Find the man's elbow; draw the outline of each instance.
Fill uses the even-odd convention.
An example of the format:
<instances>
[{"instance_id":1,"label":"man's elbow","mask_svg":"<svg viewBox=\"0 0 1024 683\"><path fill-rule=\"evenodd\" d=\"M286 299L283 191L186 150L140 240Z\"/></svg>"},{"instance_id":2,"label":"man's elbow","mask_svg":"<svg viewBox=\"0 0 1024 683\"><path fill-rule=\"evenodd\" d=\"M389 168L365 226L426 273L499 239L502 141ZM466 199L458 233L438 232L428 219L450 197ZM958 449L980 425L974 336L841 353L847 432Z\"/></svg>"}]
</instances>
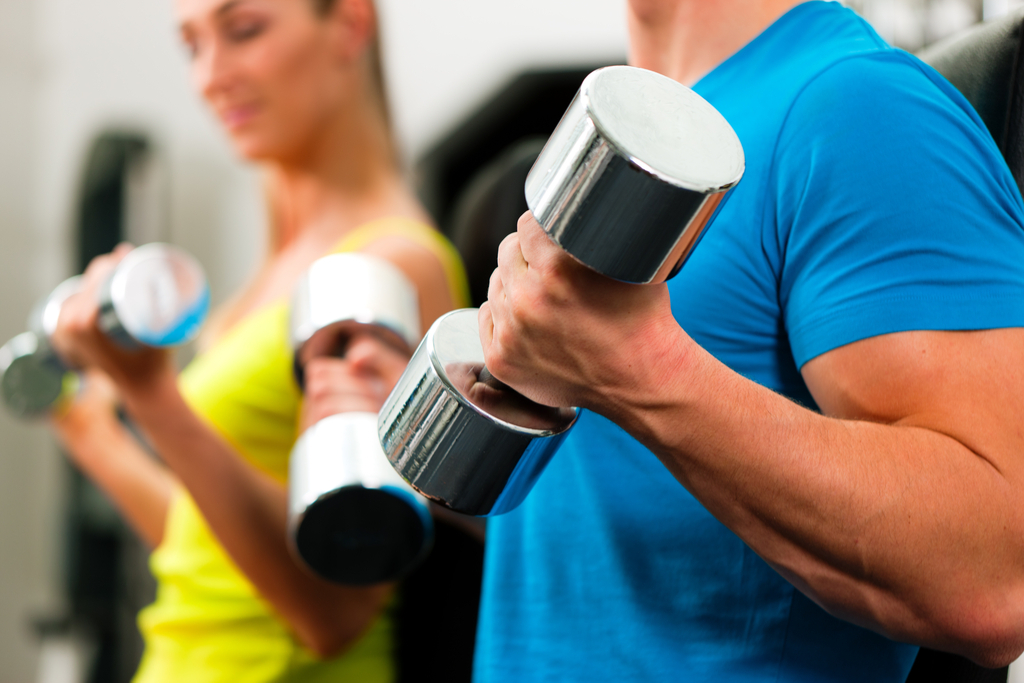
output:
<instances>
[{"instance_id":1,"label":"man's elbow","mask_svg":"<svg viewBox=\"0 0 1024 683\"><path fill-rule=\"evenodd\" d=\"M950 613L942 630L952 646L939 649L950 649L970 659L981 666L992 668L1003 667L1016 660L1024 651L1024 611L1010 600L1010 596L1004 593L998 596L1000 604L996 607L992 596L972 601L968 604L962 604Z\"/></svg>"},{"instance_id":2,"label":"man's elbow","mask_svg":"<svg viewBox=\"0 0 1024 683\"><path fill-rule=\"evenodd\" d=\"M981 666L989 668L998 668L1006 666L1016 660L1024 651L1024 640L1018 633L1012 638L1005 637L1001 634L995 634L987 638L964 641L964 646L961 654Z\"/></svg>"}]
</instances>

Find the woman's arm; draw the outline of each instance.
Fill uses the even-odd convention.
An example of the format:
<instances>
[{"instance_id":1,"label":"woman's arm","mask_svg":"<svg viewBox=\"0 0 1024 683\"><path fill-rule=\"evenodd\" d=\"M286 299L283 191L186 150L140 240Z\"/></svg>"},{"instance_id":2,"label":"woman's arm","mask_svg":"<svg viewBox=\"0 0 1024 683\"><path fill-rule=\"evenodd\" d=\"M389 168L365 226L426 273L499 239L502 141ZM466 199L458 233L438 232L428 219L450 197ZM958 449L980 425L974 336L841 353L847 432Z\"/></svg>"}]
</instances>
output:
<instances>
[{"instance_id":1,"label":"woman's arm","mask_svg":"<svg viewBox=\"0 0 1024 683\"><path fill-rule=\"evenodd\" d=\"M148 454L118 419L116 413L116 393L109 379L94 369L85 374L83 391L69 408L52 419L54 431L75 465L111 499L134 530L151 547L156 547L162 541L168 508L174 487L174 479L166 468Z\"/></svg>"},{"instance_id":2,"label":"woman's arm","mask_svg":"<svg viewBox=\"0 0 1024 683\"><path fill-rule=\"evenodd\" d=\"M173 372L165 371L151 374L145 381L127 381L122 385L126 406L189 492L223 547L260 593L289 624L303 644L323 658L336 655L353 643L379 614L391 593L391 585L354 588L337 586L313 576L298 564L287 547L287 492L283 486L252 467L188 407L179 391Z\"/></svg>"},{"instance_id":3,"label":"woman's arm","mask_svg":"<svg viewBox=\"0 0 1024 683\"><path fill-rule=\"evenodd\" d=\"M361 252L379 257L389 261L400 269L415 285L418 293L421 323L421 332L425 333L436 319L445 313L454 309L459 302L456 299L457 294L452 291L444 269L436 255L425 247L401 236L388 235L375 240L365 245Z\"/></svg>"},{"instance_id":4,"label":"woman's arm","mask_svg":"<svg viewBox=\"0 0 1024 683\"><path fill-rule=\"evenodd\" d=\"M83 366L96 366L108 373L119 389L126 408L192 497L215 535L236 564L305 645L322 657L335 656L358 638L380 612L392 592L392 585L353 588L337 586L309 574L292 556L287 546L287 494L283 486L251 467L239 454L189 408L178 389L176 376L167 353L151 349L127 352L109 341L96 327L95 290L124 253L97 258L86 272L83 291L65 303L54 341L64 358ZM434 254L408 241L389 238L369 245L373 252L396 263L411 278L419 291L421 310L436 316L448 309L451 299L443 269Z\"/></svg>"}]
</instances>

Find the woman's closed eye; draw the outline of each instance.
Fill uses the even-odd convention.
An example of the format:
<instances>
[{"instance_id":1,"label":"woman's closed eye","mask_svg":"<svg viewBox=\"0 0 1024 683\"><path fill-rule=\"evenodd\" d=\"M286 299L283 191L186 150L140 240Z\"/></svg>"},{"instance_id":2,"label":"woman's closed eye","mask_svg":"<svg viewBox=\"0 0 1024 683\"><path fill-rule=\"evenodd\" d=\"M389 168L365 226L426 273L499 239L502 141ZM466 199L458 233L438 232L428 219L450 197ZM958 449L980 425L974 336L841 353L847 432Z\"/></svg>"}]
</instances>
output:
<instances>
[{"instance_id":1,"label":"woman's closed eye","mask_svg":"<svg viewBox=\"0 0 1024 683\"><path fill-rule=\"evenodd\" d=\"M223 31L228 41L235 44L243 43L259 36L266 30L269 20L261 16L254 16L247 14L238 13L234 16L230 16L224 23Z\"/></svg>"},{"instance_id":2,"label":"woman's closed eye","mask_svg":"<svg viewBox=\"0 0 1024 683\"><path fill-rule=\"evenodd\" d=\"M271 17L261 9L239 0L233 0L216 9L213 26L207 23L205 27L192 25L195 22L187 22L182 25L180 30L182 42L190 58L194 60L203 52L207 42L221 40L228 44L239 45L247 42L263 34L271 23Z\"/></svg>"}]
</instances>

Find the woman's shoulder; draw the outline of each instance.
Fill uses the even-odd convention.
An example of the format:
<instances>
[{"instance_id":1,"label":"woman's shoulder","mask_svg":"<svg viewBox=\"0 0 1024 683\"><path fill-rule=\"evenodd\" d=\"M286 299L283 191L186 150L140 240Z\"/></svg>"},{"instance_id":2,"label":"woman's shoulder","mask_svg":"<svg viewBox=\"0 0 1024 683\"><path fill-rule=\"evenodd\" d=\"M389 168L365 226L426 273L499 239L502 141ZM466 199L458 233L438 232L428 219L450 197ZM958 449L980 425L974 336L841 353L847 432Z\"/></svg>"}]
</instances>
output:
<instances>
[{"instance_id":1,"label":"woman's shoulder","mask_svg":"<svg viewBox=\"0 0 1024 683\"><path fill-rule=\"evenodd\" d=\"M455 251L453 246L441 232L427 222L412 217L400 216L389 216L366 222L356 227L340 238L332 249L332 253L360 251L369 244L388 237L403 237L429 248L438 248Z\"/></svg>"},{"instance_id":2,"label":"woman's shoulder","mask_svg":"<svg viewBox=\"0 0 1024 683\"><path fill-rule=\"evenodd\" d=\"M452 300L456 306L467 306L469 301L468 284L460 255L450 241L437 229L424 221L409 217L396 216L378 219L361 225L348 233L336 243L331 253L366 251L385 256L393 256L401 260L404 252L414 252L413 259L424 250L435 258L443 271Z\"/></svg>"}]
</instances>

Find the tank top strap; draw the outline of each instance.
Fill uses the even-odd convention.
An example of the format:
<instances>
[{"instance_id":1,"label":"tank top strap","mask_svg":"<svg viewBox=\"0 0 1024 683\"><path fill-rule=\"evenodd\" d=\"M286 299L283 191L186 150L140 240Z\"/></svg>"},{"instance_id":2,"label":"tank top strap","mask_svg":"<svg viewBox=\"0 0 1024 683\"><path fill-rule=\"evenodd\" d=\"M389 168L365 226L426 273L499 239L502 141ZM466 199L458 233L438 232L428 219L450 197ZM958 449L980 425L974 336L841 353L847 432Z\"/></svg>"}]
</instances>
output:
<instances>
[{"instance_id":1,"label":"tank top strap","mask_svg":"<svg viewBox=\"0 0 1024 683\"><path fill-rule=\"evenodd\" d=\"M459 308L471 305L467 277L458 252L448 239L437 230L425 223L413 219L397 217L389 217L372 221L356 228L340 239L330 253L351 252L358 251L380 238L394 236L406 238L433 253L439 260L445 273L453 300Z\"/></svg>"}]
</instances>

